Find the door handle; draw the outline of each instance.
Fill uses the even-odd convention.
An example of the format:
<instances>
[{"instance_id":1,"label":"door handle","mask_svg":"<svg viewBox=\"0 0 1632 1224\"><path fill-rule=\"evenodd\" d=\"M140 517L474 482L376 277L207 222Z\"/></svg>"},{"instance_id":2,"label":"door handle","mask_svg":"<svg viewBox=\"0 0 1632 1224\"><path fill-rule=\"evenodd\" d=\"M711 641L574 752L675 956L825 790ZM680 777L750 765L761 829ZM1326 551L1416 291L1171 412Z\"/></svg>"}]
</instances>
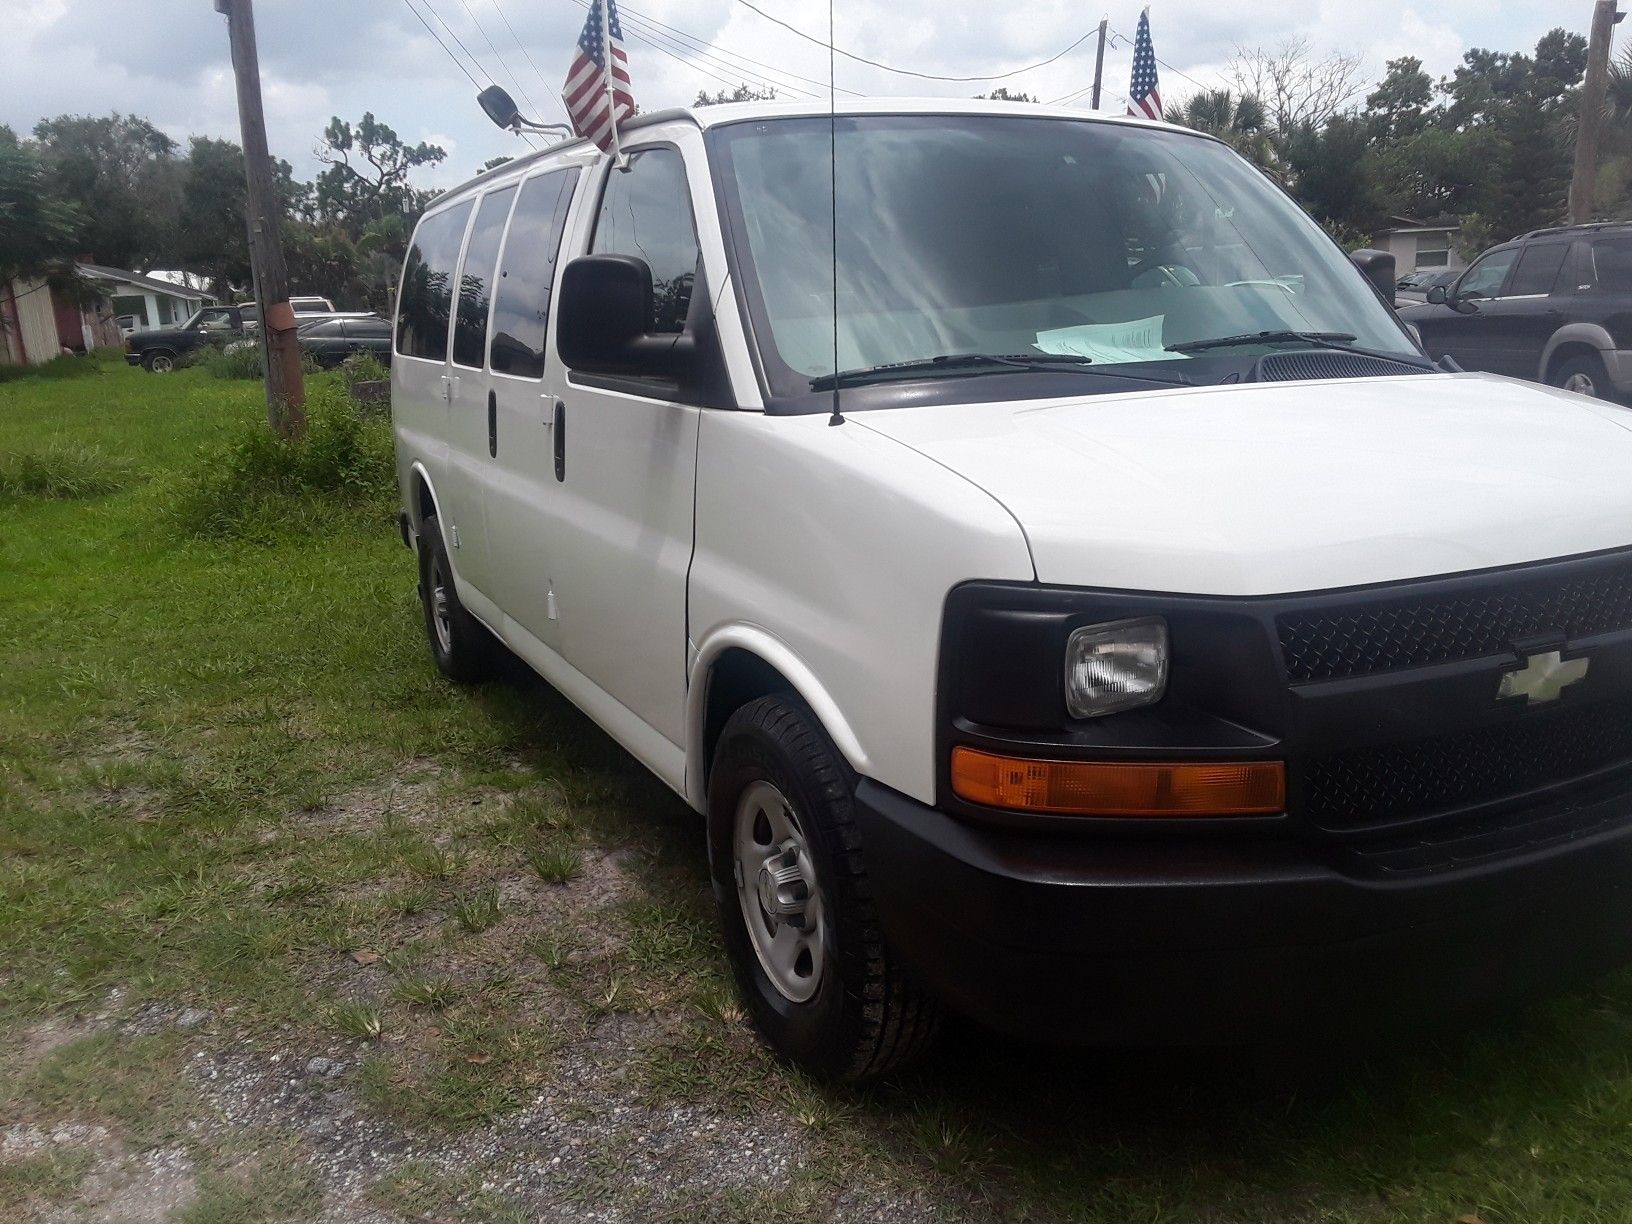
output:
<instances>
[{"instance_id":1,"label":"door handle","mask_svg":"<svg viewBox=\"0 0 1632 1224\"><path fill-rule=\"evenodd\" d=\"M565 404L559 399L555 401L553 426L552 431L555 476L558 481L564 481L565 467Z\"/></svg>"},{"instance_id":2,"label":"door handle","mask_svg":"<svg viewBox=\"0 0 1632 1224\"><path fill-rule=\"evenodd\" d=\"M490 388L487 397L487 415L489 450L490 458L496 458L497 447L496 392Z\"/></svg>"}]
</instances>

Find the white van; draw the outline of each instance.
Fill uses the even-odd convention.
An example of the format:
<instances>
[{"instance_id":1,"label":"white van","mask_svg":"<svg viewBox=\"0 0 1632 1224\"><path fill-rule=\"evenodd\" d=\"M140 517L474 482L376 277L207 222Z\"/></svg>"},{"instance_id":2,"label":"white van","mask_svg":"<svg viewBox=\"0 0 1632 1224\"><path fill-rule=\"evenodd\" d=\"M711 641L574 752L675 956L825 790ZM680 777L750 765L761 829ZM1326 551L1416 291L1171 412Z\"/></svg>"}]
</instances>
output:
<instances>
[{"instance_id":1,"label":"white van","mask_svg":"<svg viewBox=\"0 0 1632 1224\"><path fill-rule=\"evenodd\" d=\"M1445 372L1428 360L1375 287L1392 284L1391 260L1367 256L1368 277L1280 191L1221 142L1189 131L1021 103L869 100L838 109L773 102L643 114L626 127L622 168L581 140L518 159L436 199L419 223L402 277L391 379L405 541L416 550L431 653L450 678L477 679L502 641L702 814L726 946L752 1016L777 1051L830 1076L873 1075L923 1047L945 1007L1025 1038L1086 1042L1230 1042L1400 1031L1578 981L1629 958L1632 920L1632 416L1620 407L1503 378Z\"/></svg>"}]
</instances>

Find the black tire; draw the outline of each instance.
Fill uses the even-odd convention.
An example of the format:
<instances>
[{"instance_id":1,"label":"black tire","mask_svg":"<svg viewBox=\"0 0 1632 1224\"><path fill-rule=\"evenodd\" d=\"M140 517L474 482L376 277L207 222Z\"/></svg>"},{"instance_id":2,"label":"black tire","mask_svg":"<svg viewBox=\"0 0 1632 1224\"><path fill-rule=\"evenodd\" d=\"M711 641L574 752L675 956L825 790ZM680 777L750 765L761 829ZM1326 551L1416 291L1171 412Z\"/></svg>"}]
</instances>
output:
<instances>
[{"instance_id":1,"label":"black tire","mask_svg":"<svg viewBox=\"0 0 1632 1224\"><path fill-rule=\"evenodd\" d=\"M1552 374L1551 385L1606 400L1615 398L1603 361L1593 353L1569 357L1559 364Z\"/></svg>"},{"instance_id":2,"label":"black tire","mask_svg":"<svg viewBox=\"0 0 1632 1224\"><path fill-rule=\"evenodd\" d=\"M142 356L142 366L148 373L172 373L179 364L176 354L169 350L161 349L147 350Z\"/></svg>"},{"instance_id":3,"label":"black tire","mask_svg":"<svg viewBox=\"0 0 1632 1224\"><path fill-rule=\"evenodd\" d=\"M459 683L473 683L489 677L493 671L496 644L490 632L466 610L459 601L443 537L436 516L427 516L422 522L418 539L419 593L426 633L434 662L443 675ZM446 601L441 608L441 624L439 628L438 591Z\"/></svg>"},{"instance_id":4,"label":"black tire","mask_svg":"<svg viewBox=\"0 0 1632 1224\"><path fill-rule=\"evenodd\" d=\"M710 778L708 808L710 870L726 946L740 993L760 1032L778 1055L821 1078L854 1081L875 1077L902 1065L928 1048L940 1026L940 1008L912 984L883 937L852 811L855 777L810 712L785 696L759 698L734 712L721 732ZM803 835L820 899L825 948L819 978L808 1001L793 1001L767 975L748 928L745 906L763 903L738 898L735 838L738 805L757 783L768 782L784 798Z\"/></svg>"}]
</instances>

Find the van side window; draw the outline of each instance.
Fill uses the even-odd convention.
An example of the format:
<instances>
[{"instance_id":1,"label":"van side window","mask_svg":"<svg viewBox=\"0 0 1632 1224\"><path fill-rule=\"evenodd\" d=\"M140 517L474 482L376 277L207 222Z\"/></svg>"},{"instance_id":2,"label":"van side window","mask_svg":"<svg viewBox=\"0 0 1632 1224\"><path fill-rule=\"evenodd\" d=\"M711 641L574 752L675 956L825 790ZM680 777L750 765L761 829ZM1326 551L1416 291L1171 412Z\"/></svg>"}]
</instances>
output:
<instances>
[{"instance_id":1,"label":"van side window","mask_svg":"<svg viewBox=\"0 0 1632 1224\"><path fill-rule=\"evenodd\" d=\"M474 202L468 201L422 221L406 260L397 313L397 353L440 361L446 358L455 273L464 230Z\"/></svg>"},{"instance_id":2,"label":"van side window","mask_svg":"<svg viewBox=\"0 0 1632 1224\"><path fill-rule=\"evenodd\" d=\"M1523 251L1504 296L1533 296L1551 294L1569 248L1568 242L1531 243Z\"/></svg>"},{"instance_id":3,"label":"van side window","mask_svg":"<svg viewBox=\"0 0 1632 1224\"><path fill-rule=\"evenodd\" d=\"M480 369L484 363L492 289L500 242L516 189L509 186L489 193L482 198L467 244L460 280L458 304L454 324L452 361L457 365Z\"/></svg>"},{"instance_id":4,"label":"van side window","mask_svg":"<svg viewBox=\"0 0 1632 1224\"><path fill-rule=\"evenodd\" d=\"M493 371L521 377L539 378L543 375L546 333L558 250L578 173L577 168L566 168L528 179L522 186L499 267L493 320L490 362Z\"/></svg>"},{"instance_id":5,"label":"van side window","mask_svg":"<svg viewBox=\"0 0 1632 1224\"><path fill-rule=\"evenodd\" d=\"M684 329L699 256L699 252L682 155L675 149L653 148L633 153L628 171L609 171L591 247L592 253L636 256L646 261L652 271L654 296L654 332L678 333Z\"/></svg>"}]
</instances>

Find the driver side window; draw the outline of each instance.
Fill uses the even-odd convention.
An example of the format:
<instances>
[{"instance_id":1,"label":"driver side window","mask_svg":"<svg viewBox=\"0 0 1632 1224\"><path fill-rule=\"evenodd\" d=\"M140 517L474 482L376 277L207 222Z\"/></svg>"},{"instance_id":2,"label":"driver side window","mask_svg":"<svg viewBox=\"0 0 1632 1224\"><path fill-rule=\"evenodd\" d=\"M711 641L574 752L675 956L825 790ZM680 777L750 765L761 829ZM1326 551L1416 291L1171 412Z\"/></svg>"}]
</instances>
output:
<instances>
[{"instance_id":1,"label":"driver side window","mask_svg":"<svg viewBox=\"0 0 1632 1224\"><path fill-rule=\"evenodd\" d=\"M1457 287L1457 296L1461 298L1491 298L1497 296L1518 253L1517 247L1488 254L1475 263L1462 278Z\"/></svg>"}]
</instances>

